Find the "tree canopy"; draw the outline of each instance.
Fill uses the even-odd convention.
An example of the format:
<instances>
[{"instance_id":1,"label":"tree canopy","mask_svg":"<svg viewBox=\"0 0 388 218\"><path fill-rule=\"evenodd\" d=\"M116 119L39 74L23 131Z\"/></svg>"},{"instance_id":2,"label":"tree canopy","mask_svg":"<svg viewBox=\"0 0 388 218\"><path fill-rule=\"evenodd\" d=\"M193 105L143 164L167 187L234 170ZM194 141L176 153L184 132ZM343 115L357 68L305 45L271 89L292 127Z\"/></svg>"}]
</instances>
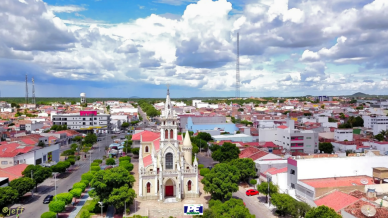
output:
<instances>
[{"instance_id":1,"label":"tree canopy","mask_svg":"<svg viewBox=\"0 0 388 218\"><path fill-rule=\"evenodd\" d=\"M59 213L65 210L65 202L58 200L54 200L49 203L49 210L55 213Z\"/></svg>"},{"instance_id":2,"label":"tree canopy","mask_svg":"<svg viewBox=\"0 0 388 218\"><path fill-rule=\"evenodd\" d=\"M240 151L235 144L233 144L229 142L225 142L222 146L217 145L213 145L212 148L215 150L212 152L212 156L213 160L219 161L220 163L227 162L228 162L234 159L238 159L239 157Z\"/></svg>"},{"instance_id":3,"label":"tree canopy","mask_svg":"<svg viewBox=\"0 0 388 218\"><path fill-rule=\"evenodd\" d=\"M257 186L257 190L261 193L266 195L266 202L268 199L268 193L271 197L274 193L275 195L278 191L278 190L277 186L273 185L273 184L271 181L269 184L269 193L268 190L268 183L266 182L262 182L258 185Z\"/></svg>"},{"instance_id":4,"label":"tree canopy","mask_svg":"<svg viewBox=\"0 0 388 218\"><path fill-rule=\"evenodd\" d=\"M37 190L37 186L40 182L41 184L45 179L49 178L52 174L52 172L51 168L43 167L39 165L28 165L22 173L23 176L26 177L31 178L31 171L32 173L32 179L34 180L36 188Z\"/></svg>"},{"instance_id":5,"label":"tree canopy","mask_svg":"<svg viewBox=\"0 0 388 218\"><path fill-rule=\"evenodd\" d=\"M229 199L232 197L232 193L238 191L238 186L237 184L239 180L240 176L239 170L234 166L225 163L221 163L216 165L210 172L205 175L201 182L204 184L204 191L211 194L212 199L224 201Z\"/></svg>"},{"instance_id":6,"label":"tree canopy","mask_svg":"<svg viewBox=\"0 0 388 218\"><path fill-rule=\"evenodd\" d=\"M83 144L90 144L92 145L96 143L97 141L97 136L94 134L90 133L88 134L84 137L84 141Z\"/></svg>"},{"instance_id":7,"label":"tree canopy","mask_svg":"<svg viewBox=\"0 0 388 218\"><path fill-rule=\"evenodd\" d=\"M307 212L305 218L318 218L316 217L323 218L341 218L342 216L337 213L333 209L323 205L312 209Z\"/></svg>"},{"instance_id":8,"label":"tree canopy","mask_svg":"<svg viewBox=\"0 0 388 218\"><path fill-rule=\"evenodd\" d=\"M106 203L110 204L108 205L113 205L116 209L120 211L125 208L124 207L125 202L128 204L126 205L131 205L136 195L134 190L131 188L129 188L128 184L125 184L125 185L118 188L113 188L112 192L110 194L108 199L104 199Z\"/></svg>"},{"instance_id":9,"label":"tree canopy","mask_svg":"<svg viewBox=\"0 0 388 218\"><path fill-rule=\"evenodd\" d=\"M228 163L233 166L235 166L239 170L240 174L240 181L246 181L246 182L251 178L256 176L256 169L255 164L252 159L248 158L241 158L243 159L237 158L239 159L234 159Z\"/></svg>"},{"instance_id":10,"label":"tree canopy","mask_svg":"<svg viewBox=\"0 0 388 218\"><path fill-rule=\"evenodd\" d=\"M329 154L333 153L334 149L334 146L329 142L320 142L319 145L319 150Z\"/></svg>"},{"instance_id":11,"label":"tree canopy","mask_svg":"<svg viewBox=\"0 0 388 218\"><path fill-rule=\"evenodd\" d=\"M124 168L119 166L108 170L102 170L95 173L91 185L94 188L99 199L108 199L110 194L113 190L115 188L119 188L126 185L127 183L131 188L135 180L134 176L129 173L128 170L124 169Z\"/></svg>"},{"instance_id":12,"label":"tree canopy","mask_svg":"<svg viewBox=\"0 0 388 218\"><path fill-rule=\"evenodd\" d=\"M199 132L197 136L196 137L205 141L208 142L212 140L212 138L210 134L206 132Z\"/></svg>"},{"instance_id":13,"label":"tree canopy","mask_svg":"<svg viewBox=\"0 0 388 218\"><path fill-rule=\"evenodd\" d=\"M224 218L254 218L255 216L251 214L250 215L249 209L245 207L244 203L241 199L237 199L231 198L230 200L223 202L219 200L215 200L211 199L209 202L209 209L206 209L202 217L207 218L223 217Z\"/></svg>"},{"instance_id":14,"label":"tree canopy","mask_svg":"<svg viewBox=\"0 0 388 218\"><path fill-rule=\"evenodd\" d=\"M0 187L0 208L3 208L11 204L12 204L18 199L19 195L17 191L18 190L16 190L9 186L5 186L7 187Z\"/></svg>"},{"instance_id":15,"label":"tree canopy","mask_svg":"<svg viewBox=\"0 0 388 218\"><path fill-rule=\"evenodd\" d=\"M289 195L287 194L276 194L272 195L272 204L273 204L277 207L277 211L276 212L281 216L285 216L289 215L296 218L301 217L305 217L306 212L310 210L311 209L309 205L304 202L299 202L297 201ZM321 218L320 216L316 216L316 218Z\"/></svg>"},{"instance_id":16,"label":"tree canopy","mask_svg":"<svg viewBox=\"0 0 388 218\"><path fill-rule=\"evenodd\" d=\"M35 184L34 180L30 178L26 177L20 177L22 178L15 179L10 182L9 186L11 187L18 192L18 196L19 198L21 197L28 192L32 191L33 187L34 189Z\"/></svg>"}]
</instances>

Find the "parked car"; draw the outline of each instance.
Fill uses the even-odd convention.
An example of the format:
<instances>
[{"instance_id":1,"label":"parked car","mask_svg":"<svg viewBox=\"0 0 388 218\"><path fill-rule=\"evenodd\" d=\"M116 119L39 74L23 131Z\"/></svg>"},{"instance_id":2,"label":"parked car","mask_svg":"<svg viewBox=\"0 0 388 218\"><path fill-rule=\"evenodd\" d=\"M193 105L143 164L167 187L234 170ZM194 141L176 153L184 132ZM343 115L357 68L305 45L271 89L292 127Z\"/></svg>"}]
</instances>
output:
<instances>
[{"instance_id":1,"label":"parked car","mask_svg":"<svg viewBox=\"0 0 388 218\"><path fill-rule=\"evenodd\" d=\"M45 204L49 204L53 199L53 195L48 195L44 198L43 203Z\"/></svg>"},{"instance_id":2,"label":"parked car","mask_svg":"<svg viewBox=\"0 0 388 218\"><path fill-rule=\"evenodd\" d=\"M73 189L71 188L67 191L69 192Z\"/></svg>"},{"instance_id":3,"label":"parked car","mask_svg":"<svg viewBox=\"0 0 388 218\"><path fill-rule=\"evenodd\" d=\"M208 170L211 170L213 168L210 166L206 168L210 169Z\"/></svg>"},{"instance_id":4,"label":"parked car","mask_svg":"<svg viewBox=\"0 0 388 218\"><path fill-rule=\"evenodd\" d=\"M246 195L249 196L256 195L260 193L258 191L253 189L250 189L246 191Z\"/></svg>"}]
</instances>

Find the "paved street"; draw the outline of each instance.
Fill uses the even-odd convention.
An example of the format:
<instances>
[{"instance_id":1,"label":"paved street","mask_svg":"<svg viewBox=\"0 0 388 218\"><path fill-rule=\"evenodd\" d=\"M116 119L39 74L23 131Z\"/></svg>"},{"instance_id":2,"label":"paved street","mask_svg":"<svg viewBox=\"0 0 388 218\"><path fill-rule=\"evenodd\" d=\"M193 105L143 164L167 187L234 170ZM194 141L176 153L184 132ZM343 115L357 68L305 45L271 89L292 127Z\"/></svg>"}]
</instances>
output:
<instances>
[{"instance_id":1,"label":"paved street","mask_svg":"<svg viewBox=\"0 0 388 218\"><path fill-rule=\"evenodd\" d=\"M42 203L45 196L50 195L55 195L55 183L54 178L49 178L38 186L38 193L34 193L34 197L28 202L24 204L15 204L11 208L20 206L25 207L24 213L20 215L20 218L39 218L43 212L48 211L48 205ZM81 160L76 162L76 170L70 173L66 173L59 176L58 177L56 182L57 186L57 194L61 193L66 192L72 187L74 183L79 182L82 174L87 172L90 168L90 160L88 156L85 160ZM91 161L95 159L102 159L102 156L106 154L104 147L113 142L109 134L107 139L97 143L97 149L92 150ZM99 146L101 149L99 152Z\"/></svg>"},{"instance_id":2,"label":"paved street","mask_svg":"<svg viewBox=\"0 0 388 218\"><path fill-rule=\"evenodd\" d=\"M278 217L273 215L269 208L259 201L259 198L264 198L266 197L262 195L252 196L246 196L245 192L246 192L247 189L243 188L244 187L239 186L239 190L237 192L233 193L233 197L235 198L242 199L246 205L246 206L249 210L251 214L255 215L256 218L271 218Z\"/></svg>"}]
</instances>

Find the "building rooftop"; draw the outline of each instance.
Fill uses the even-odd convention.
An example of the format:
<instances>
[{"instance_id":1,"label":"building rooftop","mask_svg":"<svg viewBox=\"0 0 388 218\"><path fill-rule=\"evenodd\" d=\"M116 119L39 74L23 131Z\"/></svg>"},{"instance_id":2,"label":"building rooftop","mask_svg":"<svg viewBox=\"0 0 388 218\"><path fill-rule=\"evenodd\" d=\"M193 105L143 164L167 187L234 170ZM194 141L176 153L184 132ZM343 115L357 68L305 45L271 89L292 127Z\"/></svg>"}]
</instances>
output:
<instances>
[{"instance_id":1,"label":"building rooftop","mask_svg":"<svg viewBox=\"0 0 388 218\"><path fill-rule=\"evenodd\" d=\"M317 206L319 206L324 205L334 209L334 210L338 212L339 211L343 208L348 206L354 203L360 199L357 198L342 192L336 191L333 192L319 199L314 201Z\"/></svg>"},{"instance_id":2,"label":"building rooftop","mask_svg":"<svg viewBox=\"0 0 388 218\"><path fill-rule=\"evenodd\" d=\"M1 168L0 171L0 177L5 177L9 178L9 181L11 181L18 178L22 177L22 173L28 165L29 164L20 164L18 165L17 165L5 168Z\"/></svg>"},{"instance_id":3,"label":"building rooftop","mask_svg":"<svg viewBox=\"0 0 388 218\"><path fill-rule=\"evenodd\" d=\"M358 185L358 186L375 184L372 177L366 176L349 176L347 177L335 177L331 178L313 179L299 180L302 182L315 188L334 187L342 187L349 186ZM364 183L366 184L361 183L361 179L362 180L368 183Z\"/></svg>"},{"instance_id":4,"label":"building rooftop","mask_svg":"<svg viewBox=\"0 0 388 218\"><path fill-rule=\"evenodd\" d=\"M142 138L142 141L150 142L155 140L159 138L160 137L160 133L157 133L145 130L145 131L140 132L135 134L132 136L132 140L140 141Z\"/></svg>"}]
</instances>

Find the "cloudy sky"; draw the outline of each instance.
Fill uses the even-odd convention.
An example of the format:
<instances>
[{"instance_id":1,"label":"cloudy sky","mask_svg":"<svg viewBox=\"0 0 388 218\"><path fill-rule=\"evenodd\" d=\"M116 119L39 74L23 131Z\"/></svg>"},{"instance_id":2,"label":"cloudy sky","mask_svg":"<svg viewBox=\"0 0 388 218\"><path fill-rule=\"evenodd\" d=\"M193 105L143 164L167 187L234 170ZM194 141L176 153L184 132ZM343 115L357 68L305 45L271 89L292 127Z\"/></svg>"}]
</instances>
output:
<instances>
[{"instance_id":1,"label":"cloudy sky","mask_svg":"<svg viewBox=\"0 0 388 218\"><path fill-rule=\"evenodd\" d=\"M27 73L29 82L33 76L35 80L36 97L63 97L78 96L81 91L92 97L165 97L166 84L170 84L172 97L218 96L235 96L236 48L237 31L240 35L240 56L241 96L283 96L352 94L359 91L371 94L387 94L388 82L388 0L217 0L45 0L0 0L0 89L3 96L25 96L24 80Z\"/></svg>"}]
</instances>

